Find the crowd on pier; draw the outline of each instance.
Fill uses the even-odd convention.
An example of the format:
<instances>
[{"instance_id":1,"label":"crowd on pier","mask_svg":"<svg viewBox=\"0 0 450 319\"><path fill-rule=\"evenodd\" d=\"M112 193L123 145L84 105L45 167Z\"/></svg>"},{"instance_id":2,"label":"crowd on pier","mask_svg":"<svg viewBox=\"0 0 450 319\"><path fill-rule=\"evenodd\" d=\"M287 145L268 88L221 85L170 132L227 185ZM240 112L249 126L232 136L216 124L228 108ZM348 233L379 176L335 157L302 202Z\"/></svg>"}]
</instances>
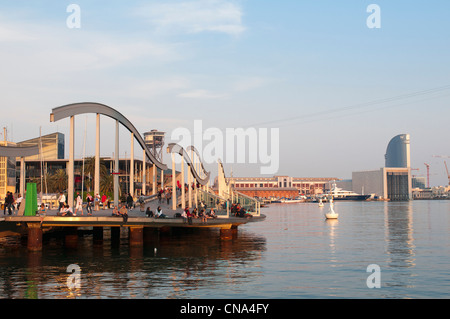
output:
<instances>
[{"instance_id":1,"label":"crowd on pier","mask_svg":"<svg viewBox=\"0 0 450 319\"><path fill-rule=\"evenodd\" d=\"M66 195L61 191L57 200L59 206L56 215L70 217L84 214L83 207L86 211L86 216L92 216L93 211L99 211L101 206L104 209L112 209L112 216L122 217L127 222L129 211L139 206L141 212L145 212L145 216L155 218L165 218L168 216L162 212L161 203L166 200L168 205L172 197L172 190L166 187L157 191L158 205L155 213L146 204L143 195L136 199L129 193L124 197L119 205L111 207L111 200L105 195L93 194L87 193L84 202L80 193L76 194L74 209L68 205ZM205 202L201 201L199 209L186 207L182 213L176 213L174 218L182 218L185 223L192 223L192 219L200 219L204 224L209 219L215 219L217 216L215 211L219 209L220 204L218 201L215 208L208 208ZM15 199L13 194L9 191L5 197L3 209L5 216L7 211L9 215L13 215L19 209L23 199L20 193ZM230 206L230 216L235 217L250 218L254 217L242 207L240 203L232 203ZM36 212L36 216L46 216L47 206L42 203L38 208ZM176 192L181 192L181 185L178 185ZM198 185L192 184L193 189ZM222 208L226 209L227 203Z\"/></svg>"}]
</instances>

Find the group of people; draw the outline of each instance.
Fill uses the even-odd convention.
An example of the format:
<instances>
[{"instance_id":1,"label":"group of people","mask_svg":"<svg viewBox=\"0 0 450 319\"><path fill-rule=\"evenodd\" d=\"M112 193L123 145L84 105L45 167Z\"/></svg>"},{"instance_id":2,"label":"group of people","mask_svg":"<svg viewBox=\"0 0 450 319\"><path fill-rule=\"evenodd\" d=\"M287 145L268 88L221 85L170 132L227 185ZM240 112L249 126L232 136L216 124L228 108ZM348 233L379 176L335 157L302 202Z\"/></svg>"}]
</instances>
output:
<instances>
[{"instance_id":1,"label":"group of people","mask_svg":"<svg viewBox=\"0 0 450 319\"><path fill-rule=\"evenodd\" d=\"M104 210L110 207L110 202L109 198L105 194L101 196L98 193L94 196L87 192L86 199L86 207L87 215L91 217L93 210L98 211L100 210L100 204L101 202ZM79 211L83 217L83 199L78 191L76 198L75 211L71 213L75 216ZM62 191L58 197L58 201L59 205L58 214L60 214L62 210L66 209L68 205L66 197Z\"/></svg>"},{"instance_id":2,"label":"group of people","mask_svg":"<svg viewBox=\"0 0 450 319\"><path fill-rule=\"evenodd\" d=\"M128 219L128 209L127 204L120 204L120 210L118 206L115 206L114 206L112 214L112 216L122 217L124 222L126 223Z\"/></svg>"},{"instance_id":3,"label":"group of people","mask_svg":"<svg viewBox=\"0 0 450 319\"><path fill-rule=\"evenodd\" d=\"M157 195L159 203L160 205L163 199L166 199L168 205L172 196L172 190L167 187L164 189L162 189L158 191Z\"/></svg>"},{"instance_id":4,"label":"group of people","mask_svg":"<svg viewBox=\"0 0 450 319\"><path fill-rule=\"evenodd\" d=\"M64 216L71 217L76 216L76 211L75 213L73 212L71 206L70 208L68 204L65 204L64 206L60 208L61 209L57 212L57 216Z\"/></svg>"},{"instance_id":5,"label":"group of people","mask_svg":"<svg viewBox=\"0 0 450 319\"><path fill-rule=\"evenodd\" d=\"M22 198L21 194L18 194L17 198L14 198L14 194L11 192L9 190L5 196L4 203L4 207L3 212L4 210L4 215L6 215L6 210L8 210L8 214L10 215L15 214L16 209L18 211L23 198Z\"/></svg>"},{"instance_id":6,"label":"group of people","mask_svg":"<svg viewBox=\"0 0 450 319\"><path fill-rule=\"evenodd\" d=\"M125 223L128 219L128 213L129 209L127 205L128 204L120 204L120 210L117 206L113 208L112 216L118 217L122 217ZM160 218L166 218L167 216L161 212L163 211L159 205L155 213L149 208L151 207L147 207L146 213L147 217Z\"/></svg>"},{"instance_id":7,"label":"group of people","mask_svg":"<svg viewBox=\"0 0 450 319\"><path fill-rule=\"evenodd\" d=\"M168 217L166 215L162 213L162 210L160 206L159 205L155 213L149 208L151 207L147 207L146 212L146 216L152 218L164 218Z\"/></svg>"},{"instance_id":8,"label":"group of people","mask_svg":"<svg viewBox=\"0 0 450 319\"><path fill-rule=\"evenodd\" d=\"M184 222L192 225L193 219L199 219L205 224L209 218L217 218L213 208L207 211L207 207L202 201L200 211L195 208L191 210L187 206L183 212L175 217L182 217ZM59 205L57 216L76 216L79 212L83 217L83 201L80 193L77 193L76 200L75 211L67 204L65 195L61 192L58 199ZM98 193L94 196L88 193L86 197L86 206L87 216L92 216L93 208L99 211L99 203L102 202L105 209L109 207L109 200L104 194L101 198ZM130 193L126 198L126 202L121 204L117 207L113 208L112 216L119 216L123 218L125 223L128 219L128 211L133 208L134 200ZM7 210L10 215L19 209L22 199L21 193L15 200L13 193L9 192L5 195L4 209L4 216ZM231 205L231 215L237 217L250 218L253 216L245 210L238 202ZM147 217L158 218L164 218L168 217L162 211L161 206L158 206L155 213L147 206L145 213ZM158 193L158 197L160 204L163 197L169 202L171 195L171 189L161 189ZM46 215L46 208L43 203L37 211L37 215L42 217ZM145 204L142 200L141 207L142 213L145 208Z\"/></svg>"},{"instance_id":9,"label":"group of people","mask_svg":"<svg viewBox=\"0 0 450 319\"><path fill-rule=\"evenodd\" d=\"M177 180L176 190L177 194L182 192L182 186L179 180ZM194 188L199 188L201 187L200 183L191 182L191 189L194 190L196 189ZM184 183L184 186L185 192L188 192L189 188L189 184L188 183Z\"/></svg>"},{"instance_id":10,"label":"group of people","mask_svg":"<svg viewBox=\"0 0 450 319\"><path fill-rule=\"evenodd\" d=\"M230 210L232 216L246 218L251 218L254 216L248 212L238 203L233 203Z\"/></svg>"},{"instance_id":11,"label":"group of people","mask_svg":"<svg viewBox=\"0 0 450 319\"><path fill-rule=\"evenodd\" d=\"M193 222L193 219L197 219L198 218L200 219L202 223L206 223L208 219L213 218L217 218L217 217L213 209L212 209L208 212L204 209L203 208L198 212L197 208L193 208L191 212L188 207L186 207L182 213L181 216L183 218L183 222L190 224L194 223Z\"/></svg>"}]
</instances>

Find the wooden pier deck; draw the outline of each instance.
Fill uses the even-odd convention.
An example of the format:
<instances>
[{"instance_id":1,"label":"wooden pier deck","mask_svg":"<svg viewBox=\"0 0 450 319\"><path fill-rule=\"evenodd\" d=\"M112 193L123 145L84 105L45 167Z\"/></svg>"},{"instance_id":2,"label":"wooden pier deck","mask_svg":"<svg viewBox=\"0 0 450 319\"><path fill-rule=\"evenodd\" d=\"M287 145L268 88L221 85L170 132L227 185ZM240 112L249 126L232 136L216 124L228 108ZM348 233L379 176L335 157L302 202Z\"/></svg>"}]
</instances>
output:
<instances>
[{"instance_id":1,"label":"wooden pier deck","mask_svg":"<svg viewBox=\"0 0 450 319\"><path fill-rule=\"evenodd\" d=\"M191 227L198 228L202 227L229 228L233 226L237 226L251 222L261 221L265 218L264 214L258 217L248 218L240 218L236 217L208 219L203 223L199 218L193 219L192 224L185 223L182 218L163 218L133 217L131 215L125 223L122 217L108 216L80 216L72 217L48 216L42 217L42 227L120 227L134 227L138 226L155 228L170 227ZM41 226L41 217L37 216L6 216L3 222L16 223L39 223Z\"/></svg>"}]
</instances>

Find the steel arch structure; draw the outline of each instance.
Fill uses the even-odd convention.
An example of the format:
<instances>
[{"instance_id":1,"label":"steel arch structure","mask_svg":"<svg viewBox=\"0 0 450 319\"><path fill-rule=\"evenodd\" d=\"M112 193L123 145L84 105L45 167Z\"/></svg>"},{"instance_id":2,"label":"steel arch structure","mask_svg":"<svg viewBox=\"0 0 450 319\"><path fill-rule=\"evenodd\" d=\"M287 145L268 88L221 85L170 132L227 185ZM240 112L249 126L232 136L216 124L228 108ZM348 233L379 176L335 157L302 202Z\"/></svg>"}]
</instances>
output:
<instances>
[{"instance_id":1,"label":"steel arch structure","mask_svg":"<svg viewBox=\"0 0 450 319\"><path fill-rule=\"evenodd\" d=\"M201 168L205 176L205 178L201 178L197 171L196 171L194 166L190 157L184 149L183 147L175 143L170 143L168 146L167 152L169 153L173 153L178 154L183 157L186 161L186 163L190 168L192 174L195 178L197 182L203 186L207 184L210 178L210 172L207 172L204 167L202 162L200 162L201 164ZM201 158L199 153L195 148L194 146L189 146L188 149L194 151L197 155L199 159Z\"/></svg>"},{"instance_id":2,"label":"steel arch structure","mask_svg":"<svg viewBox=\"0 0 450 319\"><path fill-rule=\"evenodd\" d=\"M65 118L77 115L91 113L104 115L120 122L129 132L133 133L135 138L145 152L148 159L160 169L162 170L166 170L168 166L156 159L156 158L147 147L144 140L141 135L132 123L118 111L104 104L91 102L84 102L80 103L75 103L62 106L52 109L52 113L50 115L50 121L55 122Z\"/></svg>"}]
</instances>

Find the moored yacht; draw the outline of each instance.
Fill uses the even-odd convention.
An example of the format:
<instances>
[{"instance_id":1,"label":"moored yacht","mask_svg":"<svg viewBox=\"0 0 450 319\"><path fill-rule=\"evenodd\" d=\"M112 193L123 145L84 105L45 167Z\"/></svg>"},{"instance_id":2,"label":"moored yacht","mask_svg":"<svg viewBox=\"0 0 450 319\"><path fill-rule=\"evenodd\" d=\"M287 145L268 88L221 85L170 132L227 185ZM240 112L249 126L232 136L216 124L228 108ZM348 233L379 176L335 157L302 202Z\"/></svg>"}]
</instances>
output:
<instances>
[{"instance_id":1,"label":"moored yacht","mask_svg":"<svg viewBox=\"0 0 450 319\"><path fill-rule=\"evenodd\" d=\"M333 187L330 192L330 195L332 195L333 200L346 200L363 201L368 199L372 196L370 194L368 195L364 195L356 193L352 191L343 190L342 188L337 187L335 182L334 181L333 186Z\"/></svg>"}]
</instances>

